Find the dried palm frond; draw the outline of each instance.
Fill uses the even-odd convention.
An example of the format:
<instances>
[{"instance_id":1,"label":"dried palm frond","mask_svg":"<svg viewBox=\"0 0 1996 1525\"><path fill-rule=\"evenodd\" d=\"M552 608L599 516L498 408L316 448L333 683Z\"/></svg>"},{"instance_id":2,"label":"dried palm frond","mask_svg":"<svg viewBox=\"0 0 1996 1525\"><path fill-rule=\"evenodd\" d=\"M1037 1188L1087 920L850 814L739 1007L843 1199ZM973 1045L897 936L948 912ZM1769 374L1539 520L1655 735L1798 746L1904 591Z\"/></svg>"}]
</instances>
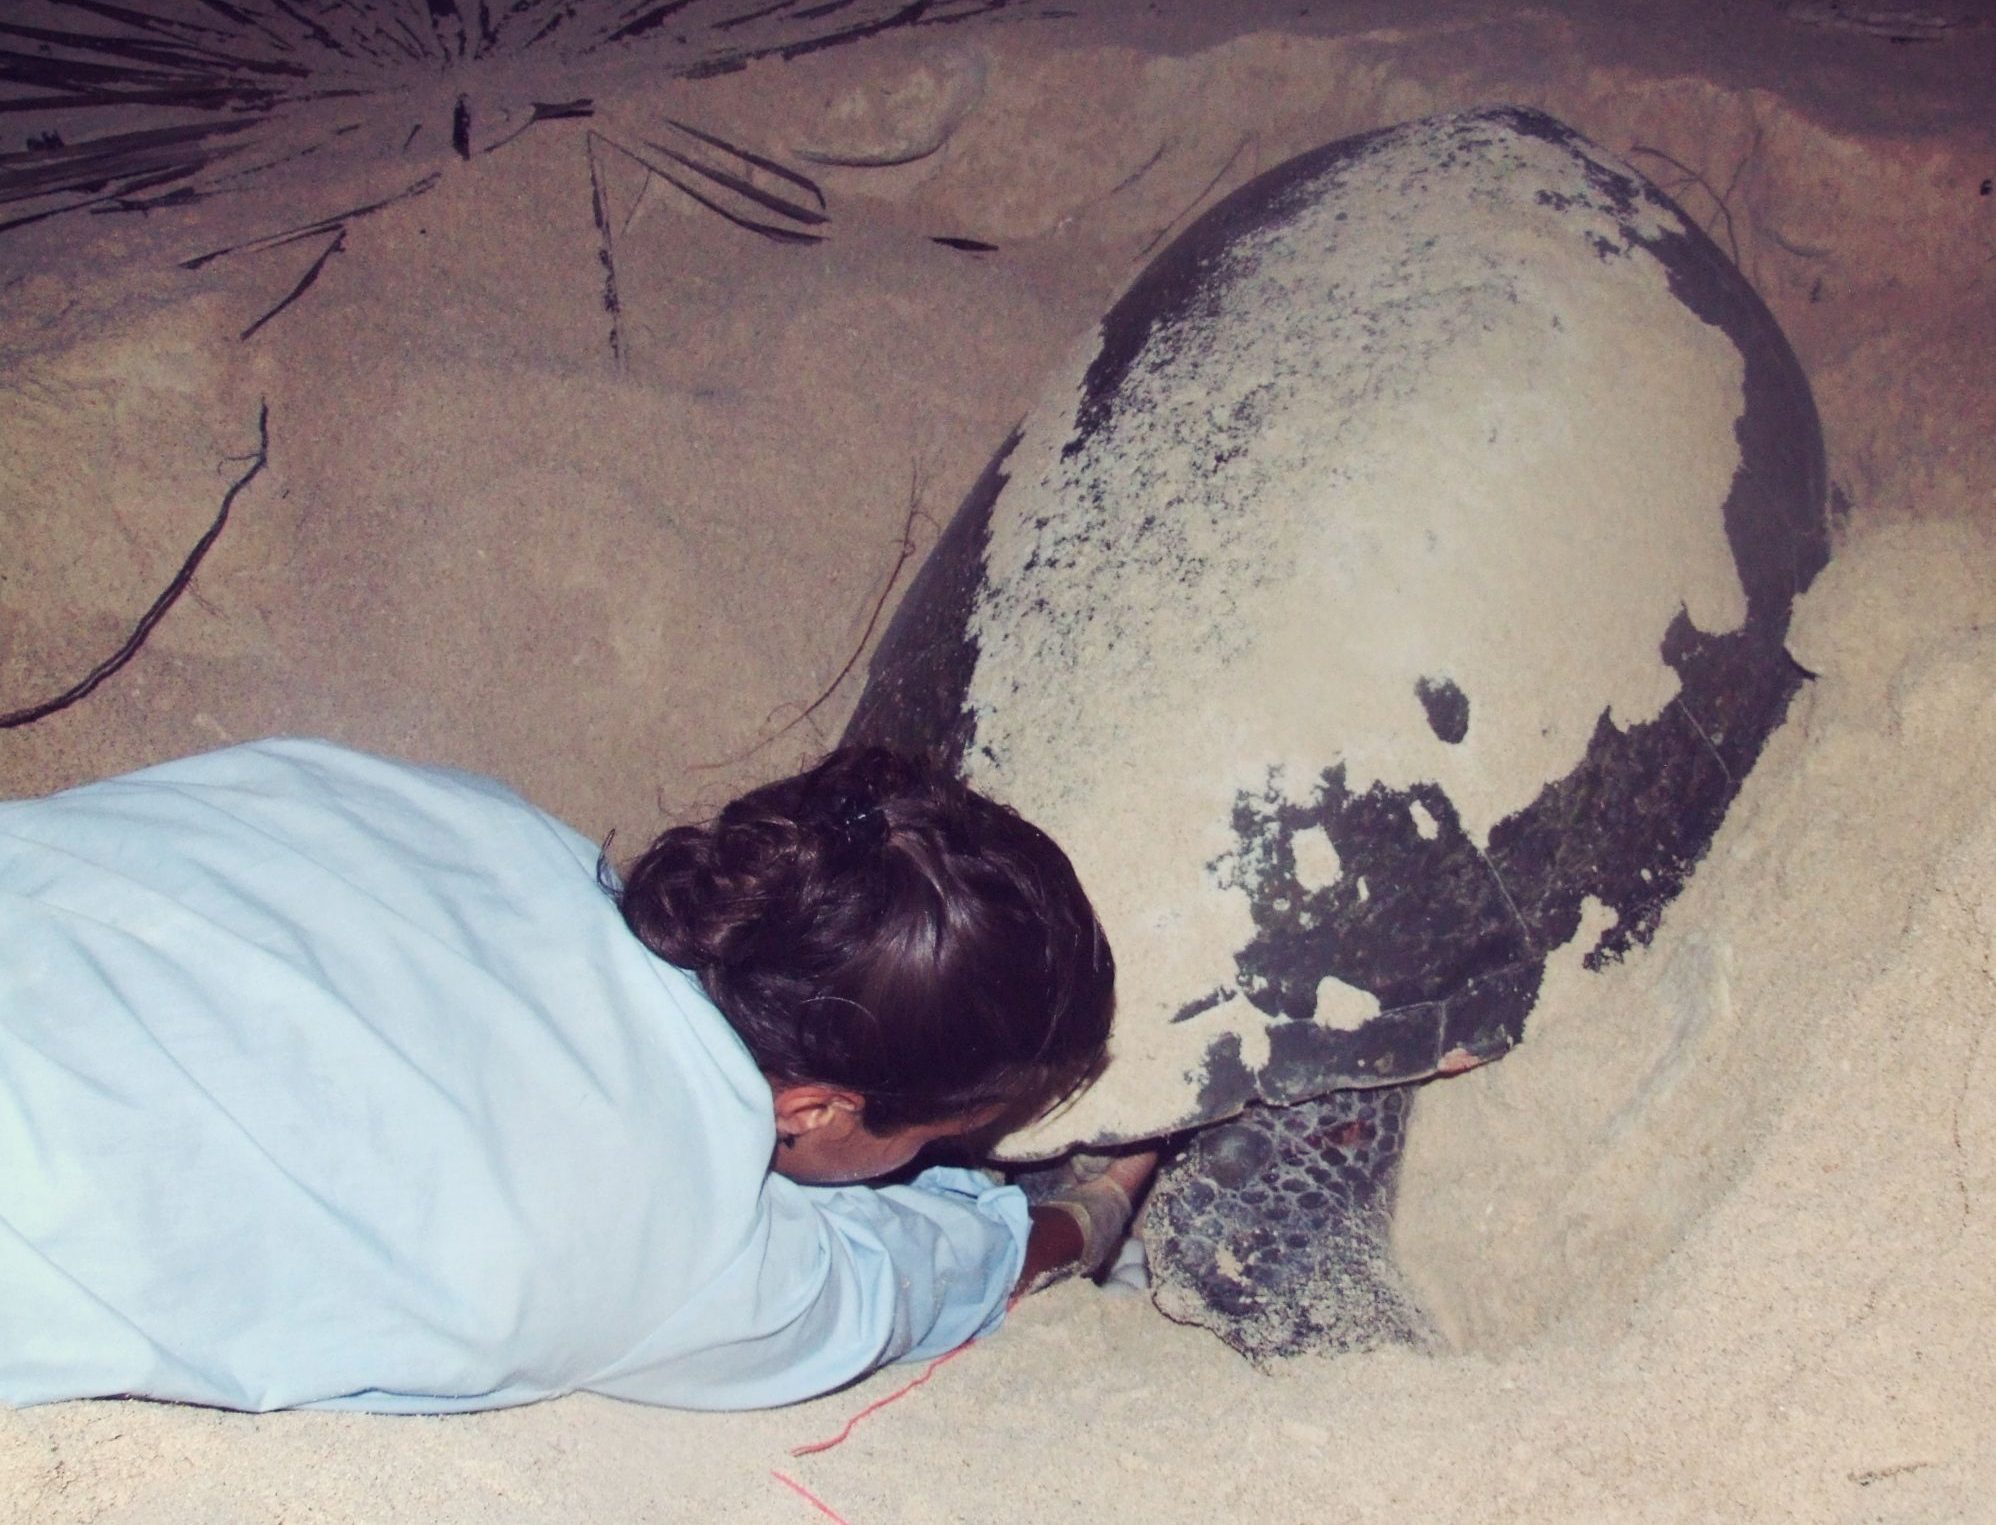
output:
<instances>
[{"instance_id":1,"label":"dried palm frond","mask_svg":"<svg viewBox=\"0 0 1996 1525\"><path fill-rule=\"evenodd\" d=\"M14 0L0 24L0 115L20 125L22 147L0 153L0 232L68 213L142 212L242 189L263 172L337 145L393 158L447 141L460 159L492 151L538 122L592 115L589 81L615 62L639 61L662 78L693 79L728 71L767 56L791 57L895 29L958 22L1003 10L1014 0L140 0L144 9L97 0ZM617 142L618 149L721 215L768 237L806 237L825 220L822 194L802 175L690 125L672 122L673 142ZM393 194L310 227L275 232L257 245L326 232L436 183L413 176ZM555 75L576 88L561 99L518 98L519 63L553 62Z\"/></svg>"}]
</instances>

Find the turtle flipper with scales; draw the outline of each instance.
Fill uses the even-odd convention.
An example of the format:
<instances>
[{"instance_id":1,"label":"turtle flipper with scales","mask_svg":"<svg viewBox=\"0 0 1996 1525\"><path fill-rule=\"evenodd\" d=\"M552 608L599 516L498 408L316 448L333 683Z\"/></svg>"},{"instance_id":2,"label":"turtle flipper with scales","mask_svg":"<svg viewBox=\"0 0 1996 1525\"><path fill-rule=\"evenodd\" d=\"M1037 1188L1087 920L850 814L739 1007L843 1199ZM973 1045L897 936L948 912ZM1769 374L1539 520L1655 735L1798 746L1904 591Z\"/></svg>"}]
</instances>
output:
<instances>
[{"instance_id":1,"label":"turtle flipper with scales","mask_svg":"<svg viewBox=\"0 0 1996 1525\"><path fill-rule=\"evenodd\" d=\"M1549 956L1584 936L1587 967L1641 954L1805 676L1784 650L1790 605L1828 556L1821 432L1800 365L1752 288L1696 225L1632 170L1542 113L1504 108L1425 120L1325 146L1255 178L1196 220L1139 275L998 453L939 540L877 651L846 739L931 749L1053 833L1074 857L1117 950L1120 1002L1109 1070L1080 1103L1011 1142L1019 1159L1175 1133L1192 1139L1154 1191L1148 1226L1159 1304L1257 1354L1414 1336L1420 1320L1396 1289L1383 1238L1405 1093L1351 1097L1494 1060L1524 1037Z\"/></svg>"},{"instance_id":2,"label":"turtle flipper with scales","mask_svg":"<svg viewBox=\"0 0 1996 1525\"><path fill-rule=\"evenodd\" d=\"M1239 1351L1257 1358L1312 1349L1359 1349L1386 1343L1426 1344L1431 1336L1417 1303L1402 1283L1388 1246L1395 1177L1414 1089L1408 1085L1339 1092L1286 1107L1257 1106L1196 1132L1163 1172L1144 1223L1145 1244L1159 1308L1178 1321L1211 1326Z\"/></svg>"}]
</instances>

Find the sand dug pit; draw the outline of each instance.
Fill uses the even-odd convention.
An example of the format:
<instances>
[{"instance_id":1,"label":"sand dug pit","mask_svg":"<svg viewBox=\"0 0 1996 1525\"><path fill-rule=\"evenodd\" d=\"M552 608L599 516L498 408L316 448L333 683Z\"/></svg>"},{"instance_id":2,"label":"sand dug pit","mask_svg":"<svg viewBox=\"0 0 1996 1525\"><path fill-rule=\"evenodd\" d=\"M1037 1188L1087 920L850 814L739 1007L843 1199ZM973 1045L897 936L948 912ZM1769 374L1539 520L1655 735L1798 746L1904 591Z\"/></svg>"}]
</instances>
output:
<instances>
[{"instance_id":1,"label":"sand dug pit","mask_svg":"<svg viewBox=\"0 0 1996 1525\"><path fill-rule=\"evenodd\" d=\"M1395 1247L1454 1350L1294 1360L1260 1371L1135 1299L1062 1288L825 1452L792 1458L912 1372L776 1414L706 1417L581 1398L473 1418L248 1417L115 1401L0 1413L0 1520L48 1522L823 1520L780 1471L847 1521L1988 1520L1996 1493L1996 1043L1996 806L1996 194L1996 31L1936 24L1912 42L1772 3L1690 18L1639 5L1339 6L1336 15L1106 1L1063 16L1024 6L690 82L626 49L518 60L471 90L470 158L450 146L454 91L429 80L385 93L376 124L233 193L142 217L72 213L0 235L0 709L54 693L114 648L208 524L270 404L270 458L192 585L132 664L79 706L0 738L0 790L23 794L230 739L295 729L500 772L585 830L641 833L789 765L839 732L857 683L791 725L844 667L912 531L924 545L1069 344L1187 212L1289 154L1371 126L1502 100L1545 108L1655 177L1736 256L1792 338L1822 406L1839 506L1837 554L1799 608L1790 647L1815 675L1645 959L1599 976L1557 966L1527 1044L1496 1067L1430 1088L1415 1116ZM776 245L706 212L598 142L666 136L670 117L810 171L831 215L823 243ZM179 267L186 258L376 200L435 173L431 188L354 221L308 291L252 334L335 236ZM594 200L614 227L621 317L612 357ZM531 104L591 98L594 119L548 119L483 153Z\"/></svg>"}]
</instances>

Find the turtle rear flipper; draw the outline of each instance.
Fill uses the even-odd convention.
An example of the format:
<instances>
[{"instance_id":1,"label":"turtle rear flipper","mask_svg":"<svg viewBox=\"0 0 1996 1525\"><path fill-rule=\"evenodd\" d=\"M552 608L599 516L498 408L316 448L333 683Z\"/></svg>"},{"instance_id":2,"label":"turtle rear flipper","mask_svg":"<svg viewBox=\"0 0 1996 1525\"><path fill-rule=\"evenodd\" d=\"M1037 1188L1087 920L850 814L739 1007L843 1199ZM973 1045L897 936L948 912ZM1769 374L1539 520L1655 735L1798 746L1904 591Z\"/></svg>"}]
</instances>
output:
<instances>
[{"instance_id":1,"label":"turtle rear flipper","mask_svg":"<svg viewBox=\"0 0 1996 1525\"><path fill-rule=\"evenodd\" d=\"M1413 1088L1398 1086L1342 1092L1286 1107L1257 1107L1197 1134L1160 1175L1143 1227L1157 1306L1172 1319L1209 1328L1241 1353L1257 1359L1314 1350L1354 1350L1389 1344L1431 1345L1433 1334L1393 1263L1388 1241L1394 1191Z\"/></svg>"}]
</instances>

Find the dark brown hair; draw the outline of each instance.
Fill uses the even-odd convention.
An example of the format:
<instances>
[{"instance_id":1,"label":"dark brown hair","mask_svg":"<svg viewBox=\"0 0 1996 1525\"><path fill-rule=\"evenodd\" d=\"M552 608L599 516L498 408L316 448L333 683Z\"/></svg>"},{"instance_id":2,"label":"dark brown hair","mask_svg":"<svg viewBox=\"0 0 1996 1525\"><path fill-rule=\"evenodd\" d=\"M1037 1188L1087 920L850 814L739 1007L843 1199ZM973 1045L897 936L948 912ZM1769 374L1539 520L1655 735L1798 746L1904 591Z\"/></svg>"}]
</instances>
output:
<instances>
[{"instance_id":1,"label":"dark brown hair","mask_svg":"<svg viewBox=\"0 0 1996 1525\"><path fill-rule=\"evenodd\" d=\"M865 1099L863 1122L874 1132L945 1120L999 1103L1019 1122L1086 1085L1103 1062L1113 1000L1113 959L1106 939L1068 858L1045 833L927 760L879 748L850 748L732 802L710 823L667 830L628 867L618 898L626 923L653 952L694 975L775 1083L819 1082L851 1089Z\"/></svg>"}]
</instances>

